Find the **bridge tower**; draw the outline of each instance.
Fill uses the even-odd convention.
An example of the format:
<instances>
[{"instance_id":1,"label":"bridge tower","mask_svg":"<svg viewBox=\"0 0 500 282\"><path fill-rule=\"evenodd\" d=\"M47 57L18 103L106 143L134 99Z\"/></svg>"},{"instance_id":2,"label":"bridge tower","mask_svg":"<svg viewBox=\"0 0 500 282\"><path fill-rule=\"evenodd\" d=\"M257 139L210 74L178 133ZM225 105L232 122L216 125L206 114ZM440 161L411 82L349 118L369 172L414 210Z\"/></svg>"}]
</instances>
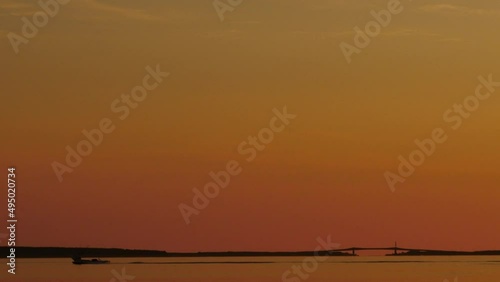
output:
<instances>
[{"instance_id":1,"label":"bridge tower","mask_svg":"<svg viewBox=\"0 0 500 282\"><path fill-rule=\"evenodd\" d=\"M395 241L394 251L394 255L397 255L397 241Z\"/></svg>"}]
</instances>

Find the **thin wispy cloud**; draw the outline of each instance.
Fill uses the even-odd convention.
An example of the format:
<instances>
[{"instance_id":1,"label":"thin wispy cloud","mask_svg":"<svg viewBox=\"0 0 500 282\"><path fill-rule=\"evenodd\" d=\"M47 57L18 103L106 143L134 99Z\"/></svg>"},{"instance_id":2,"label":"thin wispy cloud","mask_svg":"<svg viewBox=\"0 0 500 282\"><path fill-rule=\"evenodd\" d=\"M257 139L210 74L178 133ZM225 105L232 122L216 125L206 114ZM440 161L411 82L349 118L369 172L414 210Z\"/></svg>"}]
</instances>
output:
<instances>
[{"instance_id":1,"label":"thin wispy cloud","mask_svg":"<svg viewBox=\"0 0 500 282\"><path fill-rule=\"evenodd\" d=\"M161 20L163 18L150 14L144 10L140 9L135 9L104 3L98 0L86 0L82 2L84 3L85 8L107 13L125 18L138 20L155 21Z\"/></svg>"},{"instance_id":2,"label":"thin wispy cloud","mask_svg":"<svg viewBox=\"0 0 500 282\"><path fill-rule=\"evenodd\" d=\"M227 39L231 40L238 39L242 39L246 37L245 32L239 29L228 29L230 30L218 31L213 31L201 33L198 35L201 37L211 39Z\"/></svg>"},{"instance_id":3,"label":"thin wispy cloud","mask_svg":"<svg viewBox=\"0 0 500 282\"><path fill-rule=\"evenodd\" d=\"M452 43L459 42L464 42L465 40L461 38L443 38L436 41L441 42L448 42Z\"/></svg>"},{"instance_id":4,"label":"thin wispy cloud","mask_svg":"<svg viewBox=\"0 0 500 282\"><path fill-rule=\"evenodd\" d=\"M327 0L320 1L316 1L310 4L307 0L303 2L308 5L309 9L313 11L328 11L340 9L346 10L346 9L350 10L369 9L376 7L376 5L367 1L361 1L339 0L333 0L335 1Z\"/></svg>"},{"instance_id":5,"label":"thin wispy cloud","mask_svg":"<svg viewBox=\"0 0 500 282\"><path fill-rule=\"evenodd\" d=\"M426 5L419 8L421 11L433 13L444 13L462 15L472 15L479 16L496 15L500 15L500 10L495 9L491 9L475 8L463 6L448 4L434 4L432 5Z\"/></svg>"},{"instance_id":6,"label":"thin wispy cloud","mask_svg":"<svg viewBox=\"0 0 500 282\"><path fill-rule=\"evenodd\" d=\"M83 0L72 2L75 9L73 15L77 15L76 17L81 20L95 19L100 20L133 20L145 22L161 22L185 23L203 20L199 13L180 7L170 5L169 2L158 2L146 7L141 2L125 1L121 1L114 3L109 3L102 0Z\"/></svg>"},{"instance_id":7,"label":"thin wispy cloud","mask_svg":"<svg viewBox=\"0 0 500 282\"><path fill-rule=\"evenodd\" d=\"M260 21L232 21L233 24L246 25L255 25L262 24L262 22Z\"/></svg>"},{"instance_id":8,"label":"thin wispy cloud","mask_svg":"<svg viewBox=\"0 0 500 282\"><path fill-rule=\"evenodd\" d=\"M434 32L428 31L422 29L412 28L396 28L381 32L381 35L387 37L422 37L427 38L434 39L438 41L442 41L446 39L452 39L445 35ZM322 33L327 37L334 38L353 37L356 33L352 30L348 30L341 32L328 32ZM455 41L460 41L460 38L454 38Z\"/></svg>"},{"instance_id":9,"label":"thin wispy cloud","mask_svg":"<svg viewBox=\"0 0 500 282\"><path fill-rule=\"evenodd\" d=\"M4 2L0 2L0 10L13 10L27 8L33 8L33 5L30 4L17 1L16 2L12 1L2 1Z\"/></svg>"},{"instance_id":10,"label":"thin wispy cloud","mask_svg":"<svg viewBox=\"0 0 500 282\"><path fill-rule=\"evenodd\" d=\"M295 31L290 33L292 36L300 38L314 39L325 40L336 40L342 38L346 38L351 37L355 34L354 31L350 30L345 30L347 31Z\"/></svg>"},{"instance_id":11,"label":"thin wispy cloud","mask_svg":"<svg viewBox=\"0 0 500 282\"><path fill-rule=\"evenodd\" d=\"M457 37L452 37L438 33L434 32L427 31L422 29L408 28L399 28L393 30L387 31L382 33L383 36L396 37L407 37L411 36L414 37L427 38L434 41L441 42L461 42L465 40Z\"/></svg>"},{"instance_id":12,"label":"thin wispy cloud","mask_svg":"<svg viewBox=\"0 0 500 282\"><path fill-rule=\"evenodd\" d=\"M400 38L413 38L421 40L433 41L438 42L461 42L465 41L461 38L429 31L423 29L403 27L401 28L396 28L385 31L379 34L384 37L397 39ZM320 34L320 39L332 39L336 40L340 38L347 38L355 36L357 34L352 30L347 30L342 32L331 32L313 33L316 34Z\"/></svg>"},{"instance_id":13,"label":"thin wispy cloud","mask_svg":"<svg viewBox=\"0 0 500 282\"><path fill-rule=\"evenodd\" d=\"M28 3L17 1L4 1L0 2L0 15L22 16L26 16L34 14L37 11L34 3Z\"/></svg>"},{"instance_id":14,"label":"thin wispy cloud","mask_svg":"<svg viewBox=\"0 0 500 282\"><path fill-rule=\"evenodd\" d=\"M389 30L382 33L382 35L394 37L414 36L429 37L437 37L441 36L440 34L433 32L429 32L421 29L407 28L396 28L398 29Z\"/></svg>"}]
</instances>

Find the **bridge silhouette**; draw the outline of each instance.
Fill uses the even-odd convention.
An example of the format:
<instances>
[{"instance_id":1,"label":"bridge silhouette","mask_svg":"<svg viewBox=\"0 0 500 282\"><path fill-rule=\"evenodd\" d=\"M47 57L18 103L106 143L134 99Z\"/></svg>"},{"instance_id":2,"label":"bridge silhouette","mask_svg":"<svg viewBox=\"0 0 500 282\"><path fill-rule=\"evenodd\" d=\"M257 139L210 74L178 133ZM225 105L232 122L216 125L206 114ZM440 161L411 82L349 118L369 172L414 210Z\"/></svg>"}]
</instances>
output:
<instances>
[{"instance_id":1,"label":"bridge silhouette","mask_svg":"<svg viewBox=\"0 0 500 282\"><path fill-rule=\"evenodd\" d=\"M351 255L356 255L356 251L391 251L395 255L399 254L403 252L415 251L420 252L429 252L438 251L438 250L416 249L405 248L401 248L397 246L396 242L395 245L391 247L355 247L339 249L330 250L330 252L350 252L353 254Z\"/></svg>"}]
</instances>

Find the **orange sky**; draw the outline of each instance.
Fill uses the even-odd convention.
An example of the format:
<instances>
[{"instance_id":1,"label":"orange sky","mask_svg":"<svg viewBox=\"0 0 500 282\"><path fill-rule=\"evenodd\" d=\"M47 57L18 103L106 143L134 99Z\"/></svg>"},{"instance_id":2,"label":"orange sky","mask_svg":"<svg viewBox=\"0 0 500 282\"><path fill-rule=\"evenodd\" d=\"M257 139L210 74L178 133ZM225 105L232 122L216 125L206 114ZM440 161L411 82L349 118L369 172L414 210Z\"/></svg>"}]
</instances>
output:
<instances>
[{"instance_id":1,"label":"orange sky","mask_svg":"<svg viewBox=\"0 0 500 282\"><path fill-rule=\"evenodd\" d=\"M347 64L338 44L353 41L353 28L373 20L370 11L386 8L388 1L299 0L245 1L220 21L211 1L134 1L74 0L61 8L54 18L15 53L7 36L10 32L21 33L22 19L40 10L35 1L7 1L0 3L0 60L2 145L0 149L3 167L16 166L18 177L18 244L33 246L79 246L145 248L173 251L288 250L315 249L317 236L330 236L343 247L391 245L397 240L400 246L448 249L500 249L500 226L496 224L500 157L499 92L484 102L456 132L443 120L442 113L474 92L480 75L491 75L500 82L500 39L496 35L500 17L500 4L489 1L401 1L404 8L376 38ZM397 169L399 155L407 156L415 148L414 139L429 138L436 127L446 128L449 139L392 194L385 180L384 171ZM186 226L177 205L192 202L192 189L210 182L209 172L223 170L229 160L238 160L244 170ZM111 118L116 128L60 183L50 164L65 161L65 146L75 146L83 137L81 130L97 128L101 118ZM284 108L298 116L250 163L236 150L239 144L269 124L274 108ZM142 83L146 66L158 66L170 74L124 121L109 109L113 101ZM6 208L0 208L0 218L7 218ZM0 202L6 203L6 193L0 194Z\"/></svg>"}]
</instances>

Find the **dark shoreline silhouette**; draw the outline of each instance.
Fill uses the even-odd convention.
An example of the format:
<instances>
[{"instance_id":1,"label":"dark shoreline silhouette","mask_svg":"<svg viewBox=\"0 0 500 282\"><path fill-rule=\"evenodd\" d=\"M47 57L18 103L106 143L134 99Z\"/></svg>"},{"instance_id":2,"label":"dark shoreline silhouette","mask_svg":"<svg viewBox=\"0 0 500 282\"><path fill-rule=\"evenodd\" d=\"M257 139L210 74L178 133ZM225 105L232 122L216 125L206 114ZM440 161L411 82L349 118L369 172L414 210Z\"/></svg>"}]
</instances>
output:
<instances>
[{"instance_id":1,"label":"dark shoreline silhouette","mask_svg":"<svg viewBox=\"0 0 500 282\"><path fill-rule=\"evenodd\" d=\"M324 256L357 256L356 251L377 250L384 250L395 252L386 256L500 256L500 250L466 251L423 250L419 249L387 248L350 248L335 250L314 252L314 251L276 252L254 252L250 251L230 252L208 252L186 253L169 252L153 250L140 250L112 248L77 248L55 247L15 247L16 258L69 258L78 255L84 257L279 257L302 256L313 256L317 255ZM10 247L0 247L0 253L9 254Z\"/></svg>"},{"instance_id":2,"label":"dark shoreline silhouette","mask_svg":"<svg viewBox=\"0 0 500 282\"><path fill-rule=\"evenodd\" d=\"M76 255L83 257L239 257L237 256L246 257L281 256L312 256L316 255L327 256L352 256L351 254L343 252L329 251L320 251L316 253L312 251L288 252L252 252L248 251L236 252L208 252L186 253L169 252L153 250L141 250L110 248L77 248L55 247L16 247L16 258L63 258L72 257ZM0 247L0 253L6 253L9 251L10 247Z\"/></svg>"},{"instance_id":3,"label":"dark shoreline silhouette","mask_svg":"<svg viewBox=\"0 0 500 282\"><path fill-rule=\"evenodd\" d=\"M396 254L387 254L387 256L500 256L500 250L495 250L473 251L470 252L466 251L449 251L429 250L412 250Z\"/></svg>"}]
</instances>

